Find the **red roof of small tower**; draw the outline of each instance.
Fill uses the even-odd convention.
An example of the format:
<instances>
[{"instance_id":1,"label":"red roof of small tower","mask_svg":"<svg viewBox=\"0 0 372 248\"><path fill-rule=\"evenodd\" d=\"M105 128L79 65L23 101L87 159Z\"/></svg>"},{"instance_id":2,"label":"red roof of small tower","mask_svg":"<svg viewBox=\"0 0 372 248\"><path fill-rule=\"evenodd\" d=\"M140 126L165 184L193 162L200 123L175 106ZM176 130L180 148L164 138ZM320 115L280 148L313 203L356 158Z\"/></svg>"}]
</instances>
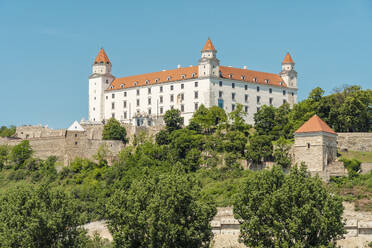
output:
<instances>
[{"instance_id":1,"label":"red roof of small tower","mask_svg":"<svg viewBox=\"0 0 372 248\"><path fill-rule=\"evenodd\" d=\"M209 37L202 51L210 50L215 51L215 49Z\"/></svg>"},{"instance_id":2,"label":"red roof of small tower","mask_svg":"<svg viewBox=\"0 0 372 248\"><path fill-rule=\"evenodd\" d=\"M312 117L299 128L295 133L301 133L320 132L325 132L338 135L337 134L334 130L333 130L321 119L316 115L315 115Z\"/></svg>"},{"instance_id":3,"label":"red roof of small tower","mask_svg":"<svg viewBox=\"0 0 372 248\"><path fill-rule=\"evenodd\" d=\"M286 64L289 63L294 64L294 62L290 54L289 53L288 51L287 53L282 63L282 64Z\"/></svg>"},{"instance_id":4,"label":"red roof of small tower","mask_svg":"<svg viewBox=\"0 0 372 248\"><path fill-rule=\"evenodd\" d=\"M104 63L108 63L109 65L110 61L103 48L101 48L94 62L95 64L103 62Z\"/></svg>"}]
</instances>

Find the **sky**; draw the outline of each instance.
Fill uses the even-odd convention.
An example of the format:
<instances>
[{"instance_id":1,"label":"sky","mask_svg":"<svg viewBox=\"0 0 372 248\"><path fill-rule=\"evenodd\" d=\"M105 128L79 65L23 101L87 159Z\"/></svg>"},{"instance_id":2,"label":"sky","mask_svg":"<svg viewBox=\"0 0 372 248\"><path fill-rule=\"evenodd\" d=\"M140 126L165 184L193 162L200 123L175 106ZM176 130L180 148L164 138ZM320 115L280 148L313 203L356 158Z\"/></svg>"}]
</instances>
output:
<instances>
[{"instance_id":1,"label":"sky","mask_svg":"<svg viewBox=\"0 0 372 248\"><path fill-rule=\"evenodd\" d=\"M120 77L176 68L178 64L182 66L197 65L200 52L208 37L213 41L220 64L260 71L279 73L286 52L290 52L296 64L295 68L298 73L298 88L299 100L306 98L312 89L319 86L330 94L334 88L356 84L365 89L372 89L372 0L331 0L255 1L251 0L233 1L205 0L113 1L92 0L86 1L67 0L61 1L24 1L0 0L0 125L47 125L52 128L66 128L75 120L88 119L88 78L92 70L91 66L100 48L104 48L112 64L113 76Z\"/></svg>"}]
</instances>

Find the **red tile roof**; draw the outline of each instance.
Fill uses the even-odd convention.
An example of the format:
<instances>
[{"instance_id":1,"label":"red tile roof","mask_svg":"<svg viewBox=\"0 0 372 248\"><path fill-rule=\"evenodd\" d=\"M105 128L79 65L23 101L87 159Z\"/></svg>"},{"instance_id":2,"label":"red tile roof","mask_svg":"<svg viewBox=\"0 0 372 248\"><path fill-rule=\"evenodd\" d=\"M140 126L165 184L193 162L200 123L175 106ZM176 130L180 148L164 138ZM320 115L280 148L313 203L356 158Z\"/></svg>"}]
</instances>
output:
<instances>
[{"instance_id":1,"label":"red tile roof","mask_svg":"<svg viewBox=\"0 0 372 248\"><path fill-rule=\"evenodd\" d=\"M101 63L105 63L109 64L110 62L110 61L103 48L101 48L94 62L95 64L99 63L103 62Z\"/></svg>"},{"instance_id":2,"label":"red tile roof","mask_svg":"<svg viewBox=\"0 0 372 248\"><path fill-rule=\"evenodd\" d=\"M215 51L216 51L215 48L212 43L209 37L208 40L207 40L205 45L202 51L210 50Z\"/></svg>"},{"instance_id":3,"label":"red tile roof","mask_svg":"<svg viewBox=\"0 0 372 248\"><path fill-rule=\"evenodd\" d=\"M198 77L198 66L193 66L191 67L187 67L170 70L157 72L149 73L138 75L119 78L115 79L107 90L117 90L122 88L126 88L164 83L168 82L191 79Z\"/></svg>"},{"instance_id":4,"label":"red tile roof","mask_svg":"<svg viewBox=\"0 0 372 248\"><path fill-rule=\"evenodd\" d=\"M256 71L238 68L228 67L224 66L220 66L220 71L222 79L223 78L236 80L241 81L251 82L255 83L273 85L286 87L287 86L283 81L280 75L276 74Z\"/></svg>"},{"instance_id":5,"label":"red tile roof","mask_svg":"<svg viewBox=\"0 0 372 248\"><path fill-rule=\"evenodd\" d=\"M288 51L282 63L283 64L289 63L294 64L294 62L290 54L289 53Z\"/></svg>"},{"instance_id":6,"label":"red tile roof","mask_svg":"<svg viewBox=\"0 0 372 248\"><path fill-rule=\"evenodd\" d=\"M316 115L315 115L312 117L299 128L295 133L301 133L320 132L325 132L338 135L337 134L337 133L332 130L325 122Z\"/></svg>"}]
</instances>

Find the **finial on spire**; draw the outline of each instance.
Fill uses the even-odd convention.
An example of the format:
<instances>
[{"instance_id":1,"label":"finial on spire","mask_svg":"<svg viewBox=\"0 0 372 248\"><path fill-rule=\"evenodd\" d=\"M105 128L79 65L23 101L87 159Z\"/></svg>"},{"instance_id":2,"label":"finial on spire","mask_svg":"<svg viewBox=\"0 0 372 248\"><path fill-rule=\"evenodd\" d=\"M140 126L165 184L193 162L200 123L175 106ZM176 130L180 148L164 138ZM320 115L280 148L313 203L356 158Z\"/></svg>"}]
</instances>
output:
<instances>
[{"instance_id":1,"label":"finial on spire","mask_svg":"<svg viewBox=\"0 0 372 248\"><path fill-rule=\"evenodd\" d=\"M288 51L282 63L283 64L294 64L294 62L289 52Z\"/></svg>"}]
</instances>

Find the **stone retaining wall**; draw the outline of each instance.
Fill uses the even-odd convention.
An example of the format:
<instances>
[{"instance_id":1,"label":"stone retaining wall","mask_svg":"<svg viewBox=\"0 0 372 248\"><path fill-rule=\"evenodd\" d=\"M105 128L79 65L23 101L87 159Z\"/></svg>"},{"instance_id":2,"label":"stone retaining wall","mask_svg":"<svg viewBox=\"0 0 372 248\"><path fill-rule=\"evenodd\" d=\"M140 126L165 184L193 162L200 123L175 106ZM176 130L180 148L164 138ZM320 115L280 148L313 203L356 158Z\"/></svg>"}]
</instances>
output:
<instances>
[{"instance_id":1,"label":"stone retaining wall","mask_svg":"<svg viewBox=\"0 0 372 248\"><path fill-rule=\"evenodd\" d=\"M372 152L372 132L370 133L336 133L338 134L337 141L337 146L339 150L346 149L352 151Z\"/></svg>"}]
</instances>

